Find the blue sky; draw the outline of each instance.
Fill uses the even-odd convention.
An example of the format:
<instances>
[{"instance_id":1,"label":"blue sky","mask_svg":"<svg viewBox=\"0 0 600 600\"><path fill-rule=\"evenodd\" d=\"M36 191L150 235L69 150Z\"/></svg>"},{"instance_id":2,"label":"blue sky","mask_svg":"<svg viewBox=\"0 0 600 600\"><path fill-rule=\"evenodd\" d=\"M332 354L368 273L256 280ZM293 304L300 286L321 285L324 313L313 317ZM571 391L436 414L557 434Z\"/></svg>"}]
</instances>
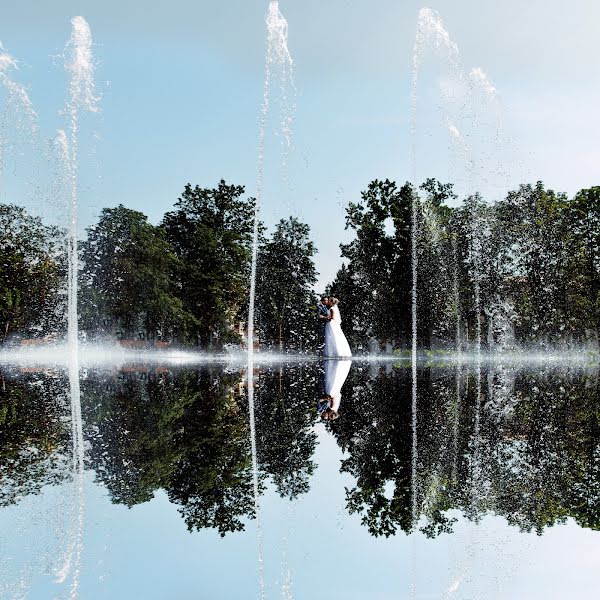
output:
<instances>
[{"instance_id":1,"label":"blue sky","mask_svg":"<svg viewBox=\"0 0 600 600\"><path fill-rule=\"evenodd\" d=\"M90 223L101 207L121 204L144 211L155 224L173 204L186 182L212 187L221 177L255 194L258 115L262 97L267 1L196 2L181 0L166 2L78 2L5 2L0 10L0 40L21 65L13 78L26 85L40 119L41 138L51 138L65 123L59 113L65 102L67 81L59 56L70 33L70 17L81 14L89 21L95 45L97 91L102 95L101 114L83 118L81 138L81 227ZM319 252L320 288L333 277L340 264L338 244L345 240L343 207L375 178L410 179L409 140L411 60L419 2L336 0L280 0L280 7L289 22L289 48L295 62L296 106L293 150L289 160L288 184L282 180L279 148L271 126L267 141L264 217L269 225L293 211L311 225ZM498 103L493 112L487 108L474 119L471 153L479 158L477 178L482 181L502 168L508 172L501 184L513 188L521 179L544 180L550 187L570 193L600 182L600 119L596 108L600 101L597 40L600 6L595 0L506 2L450 0L432 3L460 51L463 68L482 67L498 89ZM474 177L448 134L449 115L439 93L449 74L435 52L425 54L419 85L417 176L457 181L459 194L466 193ZM0 201L20 201L43 213L49 167L27 143L16 143L7 154L0 190ZM490 146L486 136L499 114L509 142ZM59 199L52 210L60 218Z\"/></svg>"}]
</instances>

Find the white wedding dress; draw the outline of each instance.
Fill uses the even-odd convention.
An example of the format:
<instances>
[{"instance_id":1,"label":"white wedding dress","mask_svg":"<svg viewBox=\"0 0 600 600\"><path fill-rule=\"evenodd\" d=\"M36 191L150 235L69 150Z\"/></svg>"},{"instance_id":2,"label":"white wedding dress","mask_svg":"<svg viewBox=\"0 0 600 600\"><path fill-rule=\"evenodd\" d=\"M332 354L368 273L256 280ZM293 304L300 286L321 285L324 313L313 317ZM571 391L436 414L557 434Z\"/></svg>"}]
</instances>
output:
<instances>
[{"instance_id":1,"label":"white wedding dress","mask_svg":"<svg viewBox=\"0 0 600 600\"><path fill-rule=\"evenodd\" d=\"M352 356L350 348L346 338L341 328L341 318L338 306L333 306L330 310L332 319L325 324L324 356L334 358L348 358Z\"/></svg>"},{"instance_id":2,"label":"white wedding dress","mask_svg":"<svg viewBox=\"0 0 600 600\"><path fill-rule=\"evenodd\" d=\"M334 411L338 413L342 397L342 388L348 376L352 364L352 360L335 360L331 361L326 361L325 367L324 382L325 393L332 397L331 408Z\"/></svg>"}]
</instances>

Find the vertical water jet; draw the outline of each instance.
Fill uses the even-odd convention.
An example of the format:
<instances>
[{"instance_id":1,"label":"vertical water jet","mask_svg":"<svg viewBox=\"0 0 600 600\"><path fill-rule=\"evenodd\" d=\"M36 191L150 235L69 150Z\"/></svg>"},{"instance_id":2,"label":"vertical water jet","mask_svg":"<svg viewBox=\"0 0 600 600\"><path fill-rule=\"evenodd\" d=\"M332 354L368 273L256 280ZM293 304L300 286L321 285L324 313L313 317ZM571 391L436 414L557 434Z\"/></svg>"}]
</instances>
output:
<instances>
[{"instance_id":1,"label":"vertical water jet","mask_svg":"<svg viewBox=\"0 0 600 600\"><path fill-rule=\"evenodd\" d=\"M18 69L18 62L13 56L9 54L0 41L0 85L6 92L6 101L0 126L0 177L3 173L4 160L8 137L7 131L9 123L25 130L35 138L38 131L37 116L25 87L12 79L11 72Z\"/></svg>"},{"instance_id":2,"label":"vertical water jet","mask_svg":"<svg viewBox=\"0 0 600 600\"><path fill-rule=\"evenodd\" d=\"M83 441L79 371L78 305L77 301L78 287L78 149L79 117L82 110L93 112L98 111L97 100L94 94L92 43L91 32L88 24L83 17L77 16L71 20L71 35L66 47L65 68L69 75L69 98L65 112L69 119L68 134L63 130L58 130L56 142L59 148L63 169L64 183L68 197L69 221L67 248L68 255L67 300L67 333L69 353L69 376L73 454L73 470L77 507L71 551L61 574L63 580L67 577L69 570L73 568L70 598L74 599L78 596L83 545L83 535L85 508L84 469L84 445Z\"/></svg>"},{"instance_id":3,"label":"vertical water jet","mask_svg":"<svg viewBox=\"0 0 600 600\"><path fill-rule=\"evenodd\" d=\"M252 250L247 333L247 381L252 459L254 505L257 524L258 567L260 599L265 598L264 563L262 545L262 527L259 497L258 467L256 441L254 386L254 332L256 281L260 217L263 199L265 144L268 117L270 108L272 72L276 66L280 68L282 75L280 80L282 88L285 89L285 81L291 81L293 63L288 48L288 23L280 12L278 0L271 0L266 20L267 30L267 41L263 95L263 101L261 107L257 159L257 177ZM283 118L280 125L283 136L288 148L291 142L291 128L292 122L291 115Z\"/></svg>"}]
</instances>

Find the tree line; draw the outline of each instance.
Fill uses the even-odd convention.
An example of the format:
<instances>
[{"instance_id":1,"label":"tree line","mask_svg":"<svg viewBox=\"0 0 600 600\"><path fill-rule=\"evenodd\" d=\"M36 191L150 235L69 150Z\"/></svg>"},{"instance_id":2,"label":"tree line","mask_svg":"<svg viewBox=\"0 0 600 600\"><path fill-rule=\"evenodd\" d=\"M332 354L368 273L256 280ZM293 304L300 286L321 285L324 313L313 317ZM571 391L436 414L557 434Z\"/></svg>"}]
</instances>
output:
<instances>
[{"instance_id":1,"label":"tree line","mask_svg":"<svg viewBox=\"0 0 600 600\"><path fill-rule=\"evenodd\" d=\"M448 205L457 198L451 185L429 179L417 189L407 183L401 187L390 181L373 181L358 202L348 204L345 226L355 233L354 239L341 247L344 263L330 289L342 299L346 332L355 348L405 348L411 344L412 324L412 214L415 207L417 280L416 299L418 345L424 348L443 347L470 349L479 346L500 349L532 345L563 346L598 345L600 341L600 187L584 189L571 198L548 189L540 182L534 185L523 185L496 203L487 203L477 194L468 198L458 207Z\"/></svg>"},{"instance_id":2,"label":"tree line","mask_svg":"<svg viewBox=\"0 0 600 600\"><path fill-rule=\"evenodd\" d=\"M242 342L247 312L253 235L255 199L244 197L244 188L221 181L215 189L187 186L171 211L167 212L158 225L152 225L145 214L122 206L102 209L97 222L87 229L85 238L80 244L79 306L81 331L91 340L114 338L169 342L209 349L222 349L226 344ZM13 205L0 205L0 224L4 232L0 252L0 318L2 322L2 342L8 341L12 332L27 337L42 337L51 332L64 333L66 259L65 233L57 228L44 225L40 218L29 215L23 208ZM317 300L313 288L318 274L314 262L316 251L308 226L293 216L277 222L270 237L260 225L256 307L257 331L262 346L290 350L311 350L317 342L318 329L313 315Z\"/></svg>"},{"instance_id":3,"label":"tree line","mask_svg":"<svg viewBox=\"0 0 600 600\"><path fill-rule=\"evenodd\" d=\"M340 297L347 337L357 351L402 349L410 345L413 307L412 280L413 263L417 268L416 308L418 344L424 348L507 348L534 345L580 346L600 343L600 186L582 190L571 198L546 188L543 183L523 185L493 204L475 194L456 207L453 186L429 179L419 187L376 179L346 210L346 227L355 234L352 242L340 245L343 265L326 291ZM215 189L187 185L179 199L156 226L143 213L121 206L103 209L80 245L80 326L89 339L130 338L215 349L242 341L247 312L255 199L244 196L244 188L221 181ZM14 332L29 338L62 333L65 327L65 234L14 205L0 205L0 334L3 344ZM269 236L261 223L257 271L256 330L262 347L286 351L313 352L320 339L315 313L316 251L309 226L293 216L279 221ZM416 218L416 257L412 252L413 208Z\"/></svg>"}]
</instances>

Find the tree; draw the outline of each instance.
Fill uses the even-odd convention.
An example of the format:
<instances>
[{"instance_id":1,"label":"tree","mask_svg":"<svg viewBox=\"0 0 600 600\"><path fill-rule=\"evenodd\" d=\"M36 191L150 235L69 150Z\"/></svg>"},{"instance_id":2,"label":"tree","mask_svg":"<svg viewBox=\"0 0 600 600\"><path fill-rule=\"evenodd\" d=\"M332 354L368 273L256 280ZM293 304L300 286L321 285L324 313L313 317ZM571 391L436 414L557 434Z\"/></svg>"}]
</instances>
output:
<instances>
[{"instance_id":1,"label":"tree","mask_svg":"<svg viewBox=\"0 0 600 600\"><path fill-rule=\"evenodd\" d=\"M313 290L317 275L313 258L316 252L313 242L309 239L310 227L294 217L286 220L282 219L277 225L271 238L265 241L260 248L257 269L257 325L261 341L269 346L276 346L280 351L287 350L301 351L315 348L318 339L315 312L317 299Z\"/></svg>"},{"instance_id":2,"label":"tree","mask_svg":"<svg viewBox=\"0 0 600 600\"><path fill-rule=\"evenodd\" d=\"M89 461L98 478L107 488L112 501L129 507L151 500L158 489L165 490L171 502L177 505L189 529L215 528L221 535L244 528L244 518L253 516L254 507L249 434L243 398L234 394L240 375L211 368L177 373L122 373L118 380L97 378L85 380L82 389L86 434L91 446Z\"/></svg>"},{"instance_id":3,"label":"tree","mask_svg":"<svg viewBox=\"0 0 600 600\"><path fill-rule=\"evenodd\" d=\"M596 343L600 346L600 185L588 189L584 189L577 193L573 200L569 203L568 222L571 229L571 249L572 264L571 269L573 285L569 285L569 293L571 297L571 305L575 311L580 323L580 330L592 329L596 339Z\"/></svg>"},{"instance_id":4,"label":"tree","mask_svg":"<svg viewBox=\"0 0 600 600\"><path fill-rule=\"evenodd\" d=\"M314 428L316 415L315 406L319 389L317 372L303 365L283 366L276 368L262 370L258 378L256 411L258 464L265 474L271 476L280 496L294 499L309 490L311 477L317 467L312 459L315 451L317 437ZM299 383L302 387L302 391L298 390Z\"/></svg>"},{"instance_id":5,"label":"tree","mask_svg":"<svg viewBox=\"0 0 600 600\"><path fill-rule=\"evenodd\" d=\"M408 340L410 336L410 303L411 275L410 260L411 210L414 194L412 187L408 184L399 189L394 182L374 180L362 195L359 203L350 203L347 209L346 227L356 231L356 238L349 244L341 245L342 255L349 261L345 272L339 274L347 291L350 280L355 288L352 298L355 310L360 311L354 313L344 310L345 320L351 324L347 330L360 332L363 345L371 336L384 344L388 342L397 345ZM335 294L337 282L333 282L331 288ZM340 292L341 302L345 298ZM351 336L351 342L358 341Z\"/></svg>"},{"instance_id":6,"label":"tree","mask_svg":"<svg viewBox=\"0 0 600 600\"><path fill-rule=\"evenodd\" d=\"M564 332L572 329L573 320L567 301L569 255L567 250L570 233L565 215L568 204L566 196L544 188L542 181L534 185L521 185L518 190L511 192L497 206L497 216L500 226L505 229L510 250L506 257L511 261L510 270L515 282L512 293L519 318L517 333L522 340L549 343L564 339Z\"/></svg>"},{"instance_id":7,"label":"tree","mask_svg":"<svg viewBox=\"0 0 600 600\"><path fill-rule=\"evenodd\" d=\"M185 311L195 317L190 329L192 340L204 347L236 340L232 327L247 296L250 270L255 199L243 199L244 187L232 186L221 180L217 188L207 189L186 185L184 192L175 205L175 210L165 214L162 225L166 237L182 265L174 272L178 287L178 295Z\"/></svg>"},{"instance_id":8,"label":"tree","mask_svg":"<svg viewBox=\"0 0 600 600\"><path fill-rule=\"evenodd\" d=\"M482 346L499 344L502 348L510 345L516 317L510 290L513 275L511 250L512 242L511 237L498 215L499 207L487 204L478 193L467 198L461 207L454 209L451 218L451 228L456 244L455 266L457 278L456 286L460 300L459 313L461 333L465 332L464 338L481 342Z\"/></svg>"},{"instance_id":9,"label":"tree","mask_svg":"<svg viewBox=\"0 0 600 600\"><path fill-rule=\"evenodd\" d=\"M429 179L420 187L427 195L422 202L409 182L400 188L389 180L371 182L358 203L350 203L347 209L346 227L356 231L356 238L350 243L341 246L342 256L349 260L330 287L334 294L339 287L341 299L349 298L345 318L352 324L349 328L351 343L365 347L371 337L383 345L406 346L410 343L412 327L412 205L417 202L417 247L419 266L417 296L421 301L417 304L420 343L428 348L434 334L440 334L444 331L450 286L447 268L449 208L442 205L446 200L453 197L452 186Z\"/></svg>"},{"instance_id":10,"label":"tree","mask_svg":"<svg viewBox=\"0 0 600 600\"><path fill-rule=\"evenodd\" d=\"M18 378L5 378L4 373L0 375L0 506L7 506L18 502L27 495L39 493L45 485L60 485L70 475L64 466L69 463L70 449L70 429L64 423L64 382L54 377L45 377L41 379L33 375L22 375Z\"/></svg>"},{"instance_id":11,"label":"tree","mask_svg":"<svg viewBox=\"0 0 600 600\"><path fill-rule=\"evenodd\" d=\"M419 187L425 194L424 198L414 198L418 202L417 219L417 266L418 270L417 283L417 341L420 346L430 349L434 338L441 340L454 337L448 333L454 333L452 326L452 275L453 253L450 225L452 209L445 205L446 201L456 198L452 184L443 184L430 177Z\"/></svg>"},{"instance_id":12,"label":"tree","mask_svg":"<svg viewBox=\"0 0 600 600\"><path fill-rule=\"evenodd\" d=\"M130 336L137 332L143 331L147 338L171 338L178 334L183 335L193 319L184 311L181 299L177 297L177 290L171 274L181 266L162 230L150 224L144 214L121 206L111 209L103 209L98 223L87 230L88 237L81 245L81 254L84 265L82 273L82 320L86 328L97 330L106 320L120 329L123 335Z\"/></svg>"},{"instance_id":13,"label":"tree","mask_svg":"<svg viewBox=\"0 0 600 600\"><path fill-rule=\"evenodd\" d=\"M410 475L411 456L410 415L410 387L409 370L401 369L388 374L380 367L372 378L364 371L354 371L344 386L343 411L339 419L330 424L332 432L345 455L339 471L350 474L355 481L346 488L346 506L350 514L356 513L361 516L361 522L373 536L391 536L399 529L410 532L414 525L411 512L411 491L412 487Z\"/></svg>"},{"instance_id":14,"label":"tree","mask_svg":"<svg viewBox=\"0 0 600 600\"><path fill-rule=\"evenodd\" d=\"M44 225L40 218L29 215L24 208L13 205L0 204L0 319L1 325L0 342L4 344L10 332L22 332L31 335L40 335L57 326L61 320L60 309L60 291L63 283L64 267L64 245L58 229Z\"/></svg>"}]
</instances>

